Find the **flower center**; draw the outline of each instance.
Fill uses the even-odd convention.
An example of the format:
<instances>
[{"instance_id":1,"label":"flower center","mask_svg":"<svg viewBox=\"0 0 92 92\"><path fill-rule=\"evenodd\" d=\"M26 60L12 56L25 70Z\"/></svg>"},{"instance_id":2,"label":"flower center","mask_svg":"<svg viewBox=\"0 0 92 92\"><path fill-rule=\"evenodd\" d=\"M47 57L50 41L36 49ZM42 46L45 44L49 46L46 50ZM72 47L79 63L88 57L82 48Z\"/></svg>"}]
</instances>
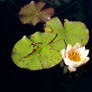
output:
<instances>
[{"instance_id":1,"label":"flower center","mask_svg":"<svg viewBox=\"0 0 92 92\"><path fill-rule=\"evenodd\" d=\"M81 54L76 50L72 49L72 50L68 52L68 58L73 61L75 62L79 62L81 59Z\"/></svg>"}]
</instances>

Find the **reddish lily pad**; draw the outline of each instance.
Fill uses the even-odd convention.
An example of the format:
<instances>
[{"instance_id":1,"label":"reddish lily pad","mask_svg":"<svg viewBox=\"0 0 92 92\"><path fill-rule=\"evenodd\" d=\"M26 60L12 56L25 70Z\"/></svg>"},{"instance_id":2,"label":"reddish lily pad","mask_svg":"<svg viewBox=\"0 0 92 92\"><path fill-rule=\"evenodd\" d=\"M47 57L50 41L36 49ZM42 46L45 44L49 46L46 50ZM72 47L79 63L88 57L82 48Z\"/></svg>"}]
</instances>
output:
<instances>
[{"instance_id":1,"label":"reddish lily pad","mask_svg":"<svg viewBox=\"0 0 92 92\"><path fill-rule=\"evenodd\" d=\"M31 24L35 25L39 22L47 22L50 18L50 17L54 15L54 9L53 8L49 8L44 10L41 9L45 6L46 3L42 2L35 3L33 0L31 3L26 5L22 8L21 9L19 13L19 15L20 21L24 24Z\"/></svg>"}]
</instances>

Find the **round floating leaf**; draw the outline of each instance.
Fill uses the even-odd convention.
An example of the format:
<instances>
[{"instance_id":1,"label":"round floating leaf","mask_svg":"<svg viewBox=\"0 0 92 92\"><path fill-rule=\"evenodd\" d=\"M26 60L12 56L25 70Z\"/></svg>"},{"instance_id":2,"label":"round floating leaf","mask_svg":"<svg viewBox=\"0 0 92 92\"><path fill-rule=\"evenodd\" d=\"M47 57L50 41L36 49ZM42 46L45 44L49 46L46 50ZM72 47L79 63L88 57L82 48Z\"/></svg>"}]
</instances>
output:
<instances>
[{"instance_id":1,"label":"round floating leaf","mask_svg":"<svg viewBox=\"0 0 92 92\"><path fill-rule=\"evenodd\" d=\"M53 8L49 8L44 10L41 9L45 6L46 3L42 2L35 3L34 1L31 1L31 3L26 5L22 8L21 9L19 13L19 17L22 23L25 24L31 24L31 22L34 26L35 25L39 22L47 22L48 21L50 17L54 15L54 9Z\"/></svg>"},{"instance_id":2,"label":"round floating leaf","mask_svg":"<svg viewBox=\"0 0 92 92\"><path fill-rule=\"evenodd\" d=\"M16 43L12 51L12 58L15 64L21 68L23 68L33 70L38 70L50 68L54 66L59 63L62 59L60 52L60 50L64 48L65 45L62 39L61 41L56 41L54 43L55 37L56 39L56 34L54 33L43 33L37 32L35 33L29 37L29 38L25 36L20 40ZM59 42L60 42L60 44L63 44L59 46ZM55 45L58 44L58 46Z\"/></svg>"},{"instance_id":3,"label":"round floating leaf","mask_svg":"<svg viewBox=\"0 0 92 92\"><path fill-rule=\"evenodd\" d=\"M53 33L57 34L57 39L56 37L55 41L61 39L61 38L64 39L64 29L62 24L58 18L59 17L54 17L56 18L53 18L46 23L45 33L46 32L50 32L47 30L51 30Z\"/></svg>"},{"instance_id":4,"label":"round floating leaf","mask_svg":"<svg viewBox=\"0 0 92 92\"><path fill-rule=\"evenodd\" d=\"M86 45L89 39L89 33L87 28L85 24L81 22L73 21L69 21L65 19L64 28L65 26L65 34L66 32L65 36L66 34L65 40L67 44L75 45L77 42L81 43L82 45Z\"/></svg>"},{"instance_id":5,"label":"round floating leaf","mask_svg":"<svg viewBox=\"0 0 92 92\"><path fill-rule=\"evenodd\" d=\"M31 39L36 43L41 43L41 45L45 45L51 42L56 36L56 34L54 33L47 33L43 32L45 33L37 32L35 34L31 35Z\"/></svg>"},{"instance_id":6,"label":"round floating leaf","mask_svg":"<svg viewBox=\"0 0 92 92\"><path fill-rule=\"evenodd\" d=\"M24 56L29 53L33 51L33 47L34 48L32 44L33 42L25 36L23 38L17 42L17 45L16 43L12 51L14 55L15 53L16 55L16 52L20 54L20 52L24 54L21 54L21 56L24 55Z\"/></svg>"},{"instance_id":7,"label":"round floating leaf","mask_svg":"<svg viewBox=\"0 0 92 92\"><path fill-rule=\"evenodd\" d=\"M61 51L64 47L65 49L66 45L63 39L59 39L61 40L57 40L51 43L50 46L54 49L58 51Z\"/></svg>"},{"instance_id":8,"label":"round floating leaf","mask_svg":"<svg viewBox=\"0 0 92 92\"><path fill-rule=\"evenodd\" d=\"M32 44L32 41L25 36L23 38L16 43L12 51L12 58L16 65L20 66L25 68L27 66L25 64L21 64L21 58L27 55L27 54L32 53L34 48ZM23 62L24 62L24 61L23 60Z\"/></svg>"},{"instance_id":9,"label":"round floating leaf","mask_svg":"<svg viewBox=\"0 0 92 92\"><path fill-rule=\"evenodd\" d=\"M52 67L58 64L58 62L59 64L62 59L60 52L60 51L54 49L48 45L42 49L40 55L41 55L40 59L41 57L41 63L44 69Z\"/></svg>"},{"instance_id":10,"label":"round floating leaf","mask_svg":"<svg viewBox=\"0 0 92 92\"><path fill-rule=\"evenodd\" d=\"M64 28L63 26L59 19L56 17L47 22L46 25L45 32L43 33L37 32L31 35L29 38L25 36L15 44L15 45L12 52L12 58L16 65L22 68L24 68L32 70L38 70L50 68L58 64L62 59L60 52L62 49L66 48L67 43L68 44L75 45L75 43L79 42L83 45L85 45L88 41L89 37L88 32L88 30L85 25L81 22L74 22L66 20L65 19Z\"/></svg>"},{"instance_id":11,"label":"round floating leaf","mask_svg":"<svg viewBox=\"0 0 92 92\"><path fill-rule=\"evenodd\" d=\"M56 33L57 35L56 39L55 40L63 39L65 42L65 44L69 44L74 45L78 42L82 44L82 45L86 45L89 39L89 34L88 30L85 25L84 23L75 21L73 22L74 21L69 21L66 19L65 18L64 28L63 26L59 19L56 17L52 19L47 22L46 25L45 32L51 32L47 30L51 30L52 33Z\"/></svg>"}]
</instances>

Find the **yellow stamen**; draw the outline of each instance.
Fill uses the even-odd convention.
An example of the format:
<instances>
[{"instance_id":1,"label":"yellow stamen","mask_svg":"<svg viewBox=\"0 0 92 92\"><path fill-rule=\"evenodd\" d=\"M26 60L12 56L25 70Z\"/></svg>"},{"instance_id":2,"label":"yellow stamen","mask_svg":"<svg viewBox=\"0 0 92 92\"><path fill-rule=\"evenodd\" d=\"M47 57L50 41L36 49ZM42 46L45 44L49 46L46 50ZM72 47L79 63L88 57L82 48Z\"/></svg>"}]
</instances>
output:
<instances>
[{"instance_id":1,"label":"yellow stamen","mask_svg":"<svg viewBox=\"0 0 92 92\"><path fill-rule=\"evenodd\" d=\"M68 58L73 61L75 62L79 62L81 59L81 54L76 50L72 49L72 50L68 52Z\"/></svg>"}]
</instances>

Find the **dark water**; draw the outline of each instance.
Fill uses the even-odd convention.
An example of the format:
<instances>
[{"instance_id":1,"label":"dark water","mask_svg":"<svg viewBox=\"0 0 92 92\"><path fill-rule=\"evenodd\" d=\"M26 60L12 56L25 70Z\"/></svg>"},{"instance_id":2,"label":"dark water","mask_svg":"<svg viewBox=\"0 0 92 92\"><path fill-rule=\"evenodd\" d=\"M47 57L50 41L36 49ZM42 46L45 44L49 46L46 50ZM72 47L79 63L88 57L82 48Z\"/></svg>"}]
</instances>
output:
<instances>
[{"instance_id":1,"label":"dark water","mask_svg":"<svg viewBox=\"0 0 92 92\"><path fill-rule=\"evenodd\" d=\"M64 3L63 5L56 8L55 9L56 11L55 16L58 16L62 21L66 18L68 18L70 20L80 20L86 24L89 30L90 35L90 39L86 47L90 49L90 55L89 53L90 59L90 60L87 64L82 67L84 67L86 68L86 72L84 72L78 76L77 77L75 73L69 74L69 73L64 75L62 72L62 70L58 65L53 68L47 70L37 71L30 71L25 69L21 69L19 68L12 62L11 57L11 52L12 48L16 41L18 41L24 35L28 35L33 33L39 30L42 31L41 28L42 24L37 24L36 28L31 25L24 25L19 21L18 14L20 7L29 2L28 0L15 0L15 3L13 2L8 1L4 2L0 2L0 39L1 37L0 46L1 46L0 50L1 54L0 65L1 70L0 75L0 81L2 85L1 88L3 88L3 91L1 92L75 92L92 92L92 61L92 54L91 56L92 50L92 8L92 1L90 0L79 0L75 2L74 2L75 0L69 3ZM79 13L79 16L76 12L81 9L83 10ZM81 14L81 18L80 16ZM80 2L81 1L83 2Z\"/></svg>"}]
</instances>

